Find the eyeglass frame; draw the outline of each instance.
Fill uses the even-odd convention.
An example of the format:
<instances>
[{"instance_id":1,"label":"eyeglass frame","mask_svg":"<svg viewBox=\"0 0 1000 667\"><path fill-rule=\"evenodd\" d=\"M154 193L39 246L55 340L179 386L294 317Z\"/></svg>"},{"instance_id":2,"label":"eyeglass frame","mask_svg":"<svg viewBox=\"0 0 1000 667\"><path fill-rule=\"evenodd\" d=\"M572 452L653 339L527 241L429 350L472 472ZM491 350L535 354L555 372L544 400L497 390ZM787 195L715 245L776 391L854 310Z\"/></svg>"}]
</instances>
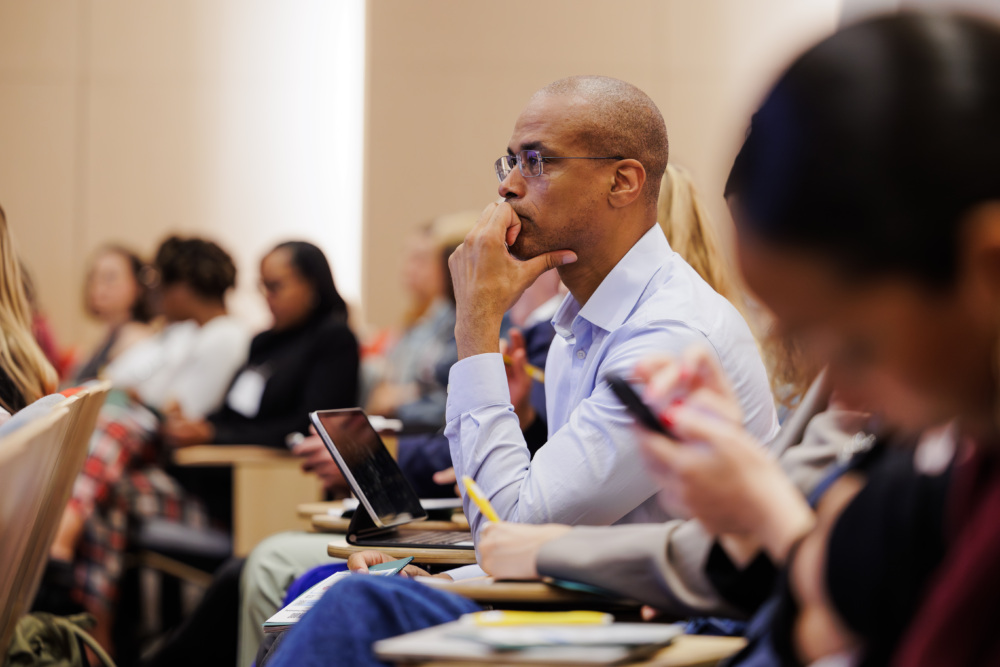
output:
<instances>
[{"instance_id":1,"label":"eyeglass frame","mask_svg":"<svg viewBox=\"0 0 1000 667\"><path fill-rule=\"evenodd\" d=\"M533 178L541 176L544 172L543 167L544 160L561 159L613 160L619 160L626 159L621 156L543 156L539 150L526 149L514 154L504 155L497 159L494 164L495 172L501 184L505 179L513 170L512 166L506 171L506 175L501 173L502 165L506 160L515 159L517 167L524 178ZM525 156L532 153L538 160L538 174L530 174L525 172L524 166Z\"/></svg>"}]
</instances>

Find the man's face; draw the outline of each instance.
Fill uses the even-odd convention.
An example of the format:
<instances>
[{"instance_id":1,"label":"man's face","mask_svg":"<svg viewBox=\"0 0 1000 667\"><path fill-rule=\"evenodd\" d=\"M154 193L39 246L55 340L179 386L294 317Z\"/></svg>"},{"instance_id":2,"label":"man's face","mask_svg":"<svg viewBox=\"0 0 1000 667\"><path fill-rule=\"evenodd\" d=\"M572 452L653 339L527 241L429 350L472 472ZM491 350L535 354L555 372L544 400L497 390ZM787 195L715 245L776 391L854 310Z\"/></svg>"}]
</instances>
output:
<instances>
[{"instance_id":1,"label":"man's face","mask_svg":"<svg viewBox=\"0 0 1000 667\"><path fill-rule=\"evenodd\" d=\"M510 248L511 255L524 260L555 250L568 249L578 252L600 242L602 230L602 214L609 209L607 191L613 179L613 171L609 171L610 161L584 160L545 160L541 176L525 178L516 167L499 186L498 192L511 206L522 222L520 233ZM586 156L590 154L579 140L581 123L587 112L587 104L576 97L541 95L532 99L518 118L508 146L508 154L516 154L523 150L538 150L544 156Z\"/></svg>"}]
</instances>

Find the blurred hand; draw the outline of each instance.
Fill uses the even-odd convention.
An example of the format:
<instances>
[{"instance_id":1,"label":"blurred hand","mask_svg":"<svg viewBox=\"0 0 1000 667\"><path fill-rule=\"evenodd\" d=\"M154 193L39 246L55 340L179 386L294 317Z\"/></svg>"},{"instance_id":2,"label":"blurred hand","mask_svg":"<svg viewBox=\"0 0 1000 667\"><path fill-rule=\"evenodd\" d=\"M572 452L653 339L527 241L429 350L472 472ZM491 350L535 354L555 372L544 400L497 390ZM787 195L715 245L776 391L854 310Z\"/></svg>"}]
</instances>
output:
<instances>
[{"instance_id":1,"label":"blurred hand","mask_svg":"<svg viewBox=\"0 0 1000 667\"><path fill-rule=\"evenodd\" d=\"M432 478L435 483L441 485L453 484L453 490L456 497L461 497L461 491L457 483L457 477L454 467L451 467L437 472L433 474Z\"/></svg>"},{"instance_id":2,"label":"blurred hand","mask_svg":"<svg viewBox=\"0 0 1000 667\"><path fill-rule=\"evenodd\" d=\"M738 399L714 352L701 344L687 348L678 358L671 355L652 355L639 361L634 370L634 376L645 384L642 398L661 419L671 406L681 401L713 413L716 417L740 426L743 421L743 411Z\"/></svg>"},{"instance_id":3,"label":"blurred hand","mask_svg":"<svg viewBox=\"0 0 1000 667\"><path fill-rule=\"evenodd\" d=\"M204 420L190 420L180 416L179 411L174 414L168 414L161 428L161 433L164 441L167 445L178 448L201 444L210 444L214 439L215 431L211 423Z\"/></svg>"},{"instance_id":4,"label":"blurred hand","mask_svg":"<svg viewBox=\"0 0 1000 667\"><path fill-rule=\"evenodd\" d=\"M544 544L565 534L571 530L570 526L555 524L536 525L505 522L486 524L480 535L478 550L481 567L489 574L498 579L538 579L537 560L539 551Z\"/></svg>"},{"instance_id":5,"label":"blurred hand","mask_svg":"<svg viewBox=\"0 0 1000 667\"><path fill-rule=\"evenodd\" d=\"M460 359L478 354L495 352L502 318L505 313L537 277L546 271L576 260L576 254L568 250L557 250L522 261L515 258L508 252L507 246L513 244L521 231L521 221L508 203L491 203L484 210L476 224L449 259L456 300L456 340Z\"/></svg>"},{"instance_id":6,"label":"blurred hand","mask_svg":"<svg viewBox=\"0 0 1000 667\"><path fill-rule=\"evenodd\" d=\"M348 569L353 573L368 573L369 567L383 563L391 562L398 559L378 551L369 550L352 553L347 561ZM411 565L407 565L403 570L399 572L398 576L410 577L423 576L431 576L428 572L418 567Z\"/></svg>"},{"instance_id":7,"label":"blurred hand","mask_svg":"<svg viewBox=\"0 0 1000 667\"><path fill-rule=\"evenodd\" d=\"M457 484L457 476L454 467L451 467L434 473L432 479L436 484L440 485Z\"/></svg>"},{"instance_id":8,"label":"blurred hand","mask_svg":"<svg viewBox=\"0 0 1000 667\"><path fill-rule=\"evenodd\" d=\"M714 535L732 535L759 540L776 559L783 558L787 546L812 525L812 513L802 496L777 464L742 426L742 413L728 382L710 351L692 350L677 363L662 357L639 364L637 374L648 382L644 398L658 410L661 420L675 432L680 441L675 441L637 426L636 430L648 471L661 487L660 503L670 513L697 517Z\"/></svg>"},{"instance_id":9,"label":"blurred hand","mask_svg":"<svg viewBox=\"0 0 1000 667\"><path fill-rule=\"evenodd\" d=\"M500 340L500 353L510 358L510 363L505 363L505 367L511 402L519 419L520 428L524 430L529 427L536 417L536 412L531 402L532 379L527 375L526 368L528 361L523 334L518 329L511 329L509 333L509 342Z\"/></svg>"},{"instance_id":10,"label":"blurred hand","mask_svg":"<svg viewBox=\"0 0 1000 667\"><path fill-rule=\"evenodd\" d=\"M325 489L329 491L346 488L347 484L339 468L320 437L315 432L314 428L310 428L311 434L291 449L292 453L303 460L301 464L303 471L316 473L322 481Z\"/></svg>"}]
</instances>

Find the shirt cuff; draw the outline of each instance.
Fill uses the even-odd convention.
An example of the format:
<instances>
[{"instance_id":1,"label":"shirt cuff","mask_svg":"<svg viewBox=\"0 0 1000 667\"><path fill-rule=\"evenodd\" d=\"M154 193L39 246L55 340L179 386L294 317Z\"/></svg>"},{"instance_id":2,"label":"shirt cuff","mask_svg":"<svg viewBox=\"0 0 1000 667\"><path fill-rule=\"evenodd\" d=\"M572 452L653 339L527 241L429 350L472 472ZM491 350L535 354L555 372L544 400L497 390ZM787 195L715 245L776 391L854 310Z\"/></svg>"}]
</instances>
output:
<instances>
[{"instance_id":1,"label":"shirt cuff","mask_svg":"<svg viewBox=\"0 0 1000 667\"><path fill-rule=\"evenodd\" d=\"M452 366L449 375L448 397L446 419L449 422L464 414L483 407L499 405L510 405L510 394L502 356L498 352L471 356L459 361Z\"/></svg>"}]
</instances>

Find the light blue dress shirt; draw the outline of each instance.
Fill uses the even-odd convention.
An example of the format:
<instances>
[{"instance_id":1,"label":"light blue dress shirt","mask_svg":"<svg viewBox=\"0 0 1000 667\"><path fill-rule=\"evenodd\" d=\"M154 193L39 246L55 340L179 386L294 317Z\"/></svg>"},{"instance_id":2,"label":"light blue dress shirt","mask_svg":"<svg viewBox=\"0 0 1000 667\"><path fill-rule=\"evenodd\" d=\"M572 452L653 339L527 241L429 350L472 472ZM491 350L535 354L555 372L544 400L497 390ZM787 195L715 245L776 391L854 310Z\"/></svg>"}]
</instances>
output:
<instances>
[{"instance_id":1,"label":"light blue dress shirt","mask_svg":"<svg viewBox=\"0 0 1000 667\"><path fill-rule=\"evenodd\" d=\"M676 253L672 251L659 225L653 226L622 258L582 308L571 294L564 299L552 321L557 333L548 354L545 382L549 440L531 459L511 403L501 354L479 354L457 362L450 371L446 431L457 476L470 475L478 483L504 521L600 525L619 523L660 522L670 518L656 500L657 485L645 472L631 418L603 379L610 371L629 377L637 361L652 353L680 353L691 345L700 344L713 349L731 380L745 412L745 428L762 442L769 442L779 428L765 369L749 327L735 308L714 290ZM466 496L464 507L476 536L485 520Z\"/></svg>"}]
</instances>

